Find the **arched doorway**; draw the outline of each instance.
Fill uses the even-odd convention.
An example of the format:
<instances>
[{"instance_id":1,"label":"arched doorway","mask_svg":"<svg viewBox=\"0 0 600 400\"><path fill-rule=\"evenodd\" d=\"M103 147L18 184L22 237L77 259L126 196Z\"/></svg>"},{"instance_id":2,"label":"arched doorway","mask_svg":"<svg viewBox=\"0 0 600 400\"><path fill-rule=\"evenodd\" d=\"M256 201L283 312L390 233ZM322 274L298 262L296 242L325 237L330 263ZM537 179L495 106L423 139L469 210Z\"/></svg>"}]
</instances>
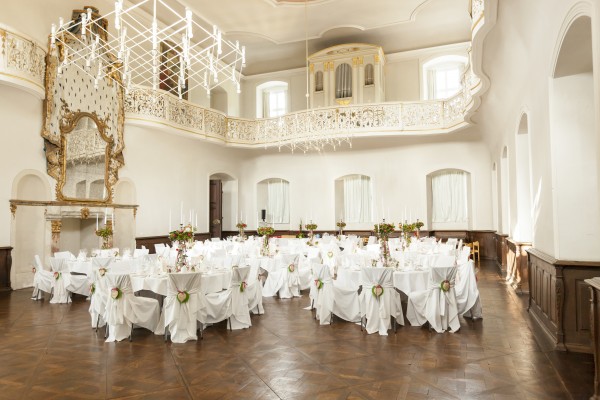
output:
<instances>
[{"instance_id":1,"label":"arched doorway","mask_svg":"<svg viewBox=\"0 0 600 400\"><path fill-rule=\"evenodd\" d=\"M560 40L549 88L549 107L554 211L555 253L553 257L570 260L600 260L600 247L596 245L600 239L600 222L598 204L598 153L596 144L598 140L595 117L595 104L591 17L584 15L576 15L567 23Z\"/></svg>"},{"instance_id":2,"label":"arched doorway","mask_svg":"<svg viewBox=\"0 0 600 400\"><path fill-rule=\"evenodd\" d=\"M44 207L38 207L18 206L13 221L13 228L11 242L13 249L13 265L11 271L11 285L14 290L32 285L33 276L31 269L35 255L39 255L42 261L47 260L46 247L46 223L44 212ZM49 185L44 176L37 171L25 171L16 177L13 183L13 190L12 195L14 199L46 201L50 200L51 195Z\"/></svg>"},{"instance_id":3,"label":"arched doorway","mask_svg":"<svg viewBox=\"0 0 600 400\"><path fill-rule=\"evenodd\" d=\"M209 232L211 238L221 237L227 232L235 233L238 216L238 182L236 178L226 173L215 173L209 176Z\"/></svg>"}]
</instances>

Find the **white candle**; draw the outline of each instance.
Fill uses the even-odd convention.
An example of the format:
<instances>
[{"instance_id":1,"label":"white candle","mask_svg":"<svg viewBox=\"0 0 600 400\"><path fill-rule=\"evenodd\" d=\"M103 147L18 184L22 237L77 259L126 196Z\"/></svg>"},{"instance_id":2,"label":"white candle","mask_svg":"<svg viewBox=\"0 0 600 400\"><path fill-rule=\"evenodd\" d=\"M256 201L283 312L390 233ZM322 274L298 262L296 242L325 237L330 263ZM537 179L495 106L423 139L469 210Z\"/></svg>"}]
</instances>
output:
<instances>
[{"instance_id":1,"label":"white candle","mask_svg":"<svg viewBox=\"0 0 600 400\"><path fill-rule=\"evenodd\" d=\"M115 230L116 226L116 222L114 216L114 208L111 212L111 218L113 227L113 231Z\"/></svg>"},{"instance_id":2,"label":"white candle","mask_svg":"<svg viewBox=\"0 0 600 400\"><path fill-rule=\"evenodd\" d=\"M168 231L171 232L172 230L172 216L171 209L169 209L169 226Z\"/></svg>"},{"instance_id":3,"label":"white candle","mask_svg":"<svg viewBox=\"0 0 600 400\"><path fill-rule=\"evenodd\" d=\"M180 224L183 224L183 201L181 201L180 206Z\"/></svg>"},{"instance_id":4,"label":"white candle","mask_svg":"<svg viewBox=\"0 0 600 400\"><path fill-rule=\"evenodd\" d=\"M100 229L99 228L98 215L98 213L96 213L96 214L96 230Z\"/></svg>"},{"instance_id":5,"label":"white candle","mask_svg":"<svg viewBox=\"0 0 600 400\"><path fill-rule=\"evenodd\" d=\"M411 208L409 216L409 220L412 221L412 210Z\"/></svg>"},{"instance_id":6,"label":"white candle","mask_svg":"<svg viewBox=\"0 0 600 400\"><path fill-rule=\"evenodd\" d=\"M195 227L197 230L198 224L198 215L196 212L195 219Z\"/></svg>"},{"instance_id":7,"label":"white candle","mask_svg":"<svg viewBox=\"0 0 600 400\"><path fill-rule=\"evenodd\" d=\"M406 222L407 216L407 208L405 205L404 215L404 219Z\"/></svg>"},{"instance_id":8,"label":"white candle","mask_svg":"<svg viewBox=\"0 0 600 400\"><path fill-rule=\"evenodd\" d=\"M107 220L107 208L105 208L104 215L104 223L106 226Z\"/></svg>"}]
</instances>

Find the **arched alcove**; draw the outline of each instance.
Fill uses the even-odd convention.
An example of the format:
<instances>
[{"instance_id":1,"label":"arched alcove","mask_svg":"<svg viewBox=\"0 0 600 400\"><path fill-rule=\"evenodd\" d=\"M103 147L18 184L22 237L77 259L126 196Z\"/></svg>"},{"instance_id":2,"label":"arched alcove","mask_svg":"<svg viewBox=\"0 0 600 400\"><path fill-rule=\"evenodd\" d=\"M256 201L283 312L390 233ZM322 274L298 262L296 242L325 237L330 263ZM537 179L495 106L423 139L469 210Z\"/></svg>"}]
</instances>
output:
<instances>
[{"instance_id":1,"label":"arched alcove","mask_svg":"<svg viewBox=\"0 0 600 400\"><path fill-rule=\"evenodd\" d=\"M211 90L210 95L210 108L223 112L227 115L229 110L228 109L228 93L221 87L216 87Z\"/></svg>"},{"instance_id":2,"label":"arched alcove","mask_svg":"<svg viewBox=\"0 0 600 400\"><path fill-rule=\"evenodd\" d=\"M600 239L600 222L598 204L598 155L597 144L598 138L595 117L596 108L594 91L595 83L592 56L592 22L590 17L580 13L567 18L558 43L553 71L549 87L549 104L552 171L554 210L555 257L560 259L583 260L600 260L600 248L596 245Z\"/></svg>"},{"instance_id":3,"label":"arched alcove","mask_svg":"<svg viewBox=\"0 0 600 400\"><path fill-rule=\"evenodd\" d=\"M499 228L500 232L504 234L510 234L510 196L509 173L509 162L508 147L504 145L502 152L500 162L500 171L499 194L500 203Z\"/></svg>"},{"instance_id":4,"label":"arched alcove","mask_svg":"<svg viewBox=\"0 0 600 400\"><path fill-rule=\"evenodd\" d=\"M343 220L348 224L347 229L362 229L369 228L373 220L373 196L372 181L370 177L362 174L350 174L335 179L335 221Z\"/></svg>"},{"instance_id":5,"label":"arched alcove","mask_svg":"<svg viewBox=\"0 0 600 400\"><path fill-rule=\"evenodd\" d=\"M42 260L47 259L45 252L46 239L46 223L43 207L18 206L13 221L13 227L11 241L13 248L13 265L11 271L11 286L15 289L31 286L33 279L31 268L35 255L39 255ZM13 199L47 201L52 197L49 186L43 175L36 171L25 171L16 177L13 183Z\"/></svg>"},{"instance_id":6,"label":"arched alcove","mask_svg":"<svg viewBox=\"0 0 600 400\"><path fill-rule=\"evenodd\" d=\"M516 192L517 208L516 223L513 229L512 235L515 240L521 242L532 242L533 227L531 187L530 148L529 122L528 115L523 112L518 125L515 141L516 145Z\"/></svg>"},{"instance_id":7,"label":"arched alcove","mask_svg":"<svg viewBox=\"0 0 600 400\"><path fill-rule=\"evenodd\" d=\"M268 178L257 182L257 200L256 198L258 220L263 221L263 213L264 215L264 222L277 228L277 225L284 224L289 227L290 219L290 210L289 181L281 178Z\"/></svg>"},{"instance_id":8,"label":"arched alcove","mask_svg":"<svg viewBox=\"0 0 600 400\"><path fill-rule=\"evenodd\" d=\"M427 226L434 230L455 229L471 229L472 223L471 180L471 176L470 172L460 169L447 168L434 171L430 173L426 176L427 196Z\"/></svg>"},{"instance_id":9,"label":"arched alcove","mask_svg":"<svg viewBox=\"0 0 600 400\"><path fill-rule=\"evenodd\" d=\"M494 230L499 231L499 209L498 176L498 171L497 164L495 161L492 165L491 178L492 208L492 212L493 226Z\"/></svg>"},{"instance_id":10,"label":"arched alcove","mask_svg":"<svg viewBox=\"0 0 600 400\"><path fill-rule=\"evenodd\" d=\"M216 237L221 236L223 231L236 231L236 225L240 216L238 212L238 180L228 173L220 172L211 174L209 178L209 220L211 236ZM221 222L216 223L217 220Z\"/></svg>"}]
</instances>

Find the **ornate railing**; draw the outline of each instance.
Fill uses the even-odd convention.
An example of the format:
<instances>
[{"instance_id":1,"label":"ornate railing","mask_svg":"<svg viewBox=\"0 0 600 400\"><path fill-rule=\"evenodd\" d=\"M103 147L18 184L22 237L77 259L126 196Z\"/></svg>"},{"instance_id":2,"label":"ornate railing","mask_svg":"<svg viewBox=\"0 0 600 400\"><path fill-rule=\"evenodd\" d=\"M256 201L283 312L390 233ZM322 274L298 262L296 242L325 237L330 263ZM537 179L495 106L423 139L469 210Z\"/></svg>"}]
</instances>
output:
<instances>
[{"instance_id":1,"label":"ornate railing","mask_svg":"<svg viewBox=\"0 0 600 400\"><path fill-rule=\"evenodd\" d=\"M478 106L480 97L489 84L488 78L477 76L469 62L462 79L462 90L450 99L412 102L399 102L327 107L294 112L277 118L249 119L230 117L218 111L207 109L164 92L145 87L135 87L127 93L125 101L125 114L128 122L143 121L156 123L231 145L246 147L261 146L280 146L303 141L342 137L442 133L452 132L469 124L469 119ZM24 86L42 97L44 96L45 50L37 43L0 25L0 80ZM485 24L484 13L486 5L496 6L495 0L472 0L470 6L472 21L472 43L477 39L478 50L485 34L490 28L480 29ZM477 57L476 63L480 63L481 57ZM482 71L479 66L475 70Z\"/></svg>"},{"instance_id":2,"label":"ornate railing","mask_svg":"<svg viewBox=\"0 0 600 400\"><path fill-rule=\"evenodd\" d=\"M17 85L22 86L33 92L40 97L44 98L44 88L45 58L46 52L44 48L31 39L1 24L0 25L0 80Z\"/></svg>"}]
</instances>

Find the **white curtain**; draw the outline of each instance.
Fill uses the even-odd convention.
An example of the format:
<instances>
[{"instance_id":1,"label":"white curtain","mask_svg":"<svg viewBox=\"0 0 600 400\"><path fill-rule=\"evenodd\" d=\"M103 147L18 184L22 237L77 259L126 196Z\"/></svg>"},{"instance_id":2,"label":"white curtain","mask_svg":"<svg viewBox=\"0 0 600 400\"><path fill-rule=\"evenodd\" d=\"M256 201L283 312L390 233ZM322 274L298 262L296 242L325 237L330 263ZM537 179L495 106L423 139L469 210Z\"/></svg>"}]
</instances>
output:
<instances>
[{"instance_id":1,"label":"white curtain","mask_svg":"<svg viewBox=\"0 0 600 400\"><path fill-rule=\"evenodd\" d=\"M357 175L343 177L344 199L344 215L346 222L369 222L371 219L371 182L369 176Z\"/></svg>"},{"instance_id":2,"label":"white curtain","mask_svg":"<svg viewBox=\"0 0 600 400\"><path fill-rule=\"evenodd\" d=\"M289 223L289 182L282 180L274 180L268 182L268 187L267 211L272 217L272 221L268 221L266 222L279 223Z\"/></svg>"},{"instance_id":3,"label":"white curtain","mask_svg":"<svg viewBox=\"0 0 600 400\"><path fill-rule=\"evenodd\" d=\"M432 203L432 223L447 222L468 222L467 209L467 173L460 171L448 171L432 177L431 181Z\"/></svg>"}]
</instances>

